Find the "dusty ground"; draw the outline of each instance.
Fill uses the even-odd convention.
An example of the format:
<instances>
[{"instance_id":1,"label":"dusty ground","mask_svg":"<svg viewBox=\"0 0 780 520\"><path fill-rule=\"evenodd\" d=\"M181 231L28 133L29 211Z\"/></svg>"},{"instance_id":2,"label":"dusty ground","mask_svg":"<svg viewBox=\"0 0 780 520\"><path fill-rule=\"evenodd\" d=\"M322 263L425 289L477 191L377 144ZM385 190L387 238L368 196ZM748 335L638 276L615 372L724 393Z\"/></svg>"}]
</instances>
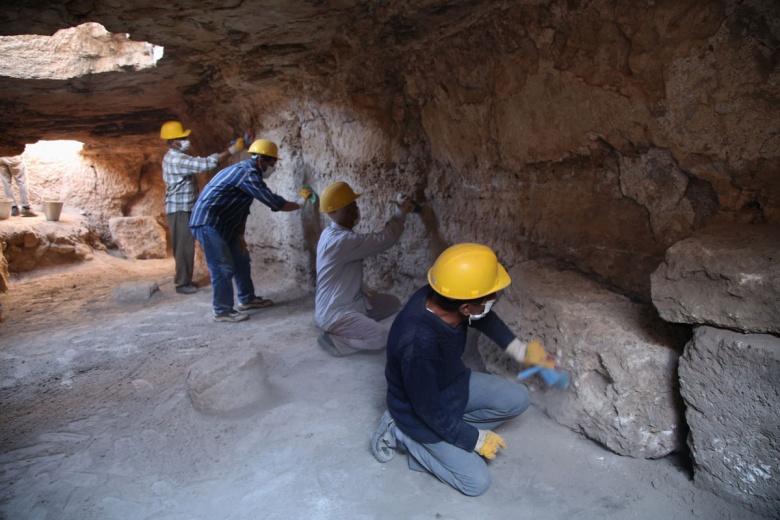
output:
<instances>
[{"instance_id":1,"label":"dusty ground","mask_svg":"<svg viewBox=\"0 0 780 520\"><path fill-rule=\"evenodd\" d=\"M312 295L306 291L268 282L275 277L256 275L257 292L278 302L276 306L256 312L246 323L230 324L211 322L209 287L194 296L176 295L170 282L173 266L170 260L126 261L98 252L93 261L13 278L11 292L1 295L5 320L0 326L0 516L9 519L467 519L754 519L759 517L694 487L687 465L678 456L656 461L621 458L544 417L535 407L499 430L509 446L491 465L494 486L479 498L464 497L427 475L409 471L402 455L382 466L371 457L367 442L384 408L383 355L334 359L317 347ZM249 416L227 419L196 413L187 395L187 369L206 355L237 348L259 349L269 367L271 406ZM162 291L143 305L114 303L110 294L118 284L133 280L157 281Z\"/></svg>"}]
</instances>

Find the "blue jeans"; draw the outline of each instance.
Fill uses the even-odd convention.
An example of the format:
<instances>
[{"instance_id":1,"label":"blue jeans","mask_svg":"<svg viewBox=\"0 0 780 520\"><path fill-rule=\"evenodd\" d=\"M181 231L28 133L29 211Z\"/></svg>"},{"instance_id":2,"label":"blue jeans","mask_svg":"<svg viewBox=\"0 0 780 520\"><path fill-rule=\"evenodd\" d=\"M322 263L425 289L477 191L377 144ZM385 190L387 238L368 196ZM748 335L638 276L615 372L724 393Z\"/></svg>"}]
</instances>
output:
<instances>
[{"instance_id":1,"label":"blue jeans","mask_svg":"<svg viewBox=\"0 0 780 520\"><path fill-rule=\"evenodd\" d=\"M410 467L419 466L467 496L477 496L483 494L490 487L491 477L485 460L474 451L467 451L446 442L427 444L418 443L404 434L396 426L393 430L397 440L409 451ZM531 402L529 393L526 387L518 383L483 373L471 372L469 384L469 398L463 418L468 423L480 429L491 430L508 420L517 416L527 409Z\"/></svg>"},{"instance_id":2,"label":"blue jeans","mask_svg":"<svg viewBox=\"0 0 780 520\"><path fill-rule=\"evenodd\" d=\"M217 230L209 226L198 226L190 228L192 233L201 245L203 249L210 274L213 292L213 311L215 315L228 313L233 310L234 301L233 278L235 278L239 302L247 303L255 296L253 283L251 277L250 257L248 251L242 253L242 248L238 236L226 240L219 234Z\"/></svg>"}]
</instances>

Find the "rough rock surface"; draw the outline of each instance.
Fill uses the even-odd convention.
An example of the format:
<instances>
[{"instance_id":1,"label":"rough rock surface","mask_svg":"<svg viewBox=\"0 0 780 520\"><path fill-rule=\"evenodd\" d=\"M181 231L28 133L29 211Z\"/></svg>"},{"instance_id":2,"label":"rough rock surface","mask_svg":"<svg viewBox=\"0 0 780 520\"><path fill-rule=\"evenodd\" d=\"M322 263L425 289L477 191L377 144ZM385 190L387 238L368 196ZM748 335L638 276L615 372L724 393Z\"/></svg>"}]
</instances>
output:
<instances>
[{"instance_id":1,"label":"rough rock surface","mask_svg":"<svg viewBox=\"0 0 780 520\"><path fill-rule=\"evenodd\" d=\"M559 272L528 261L509 271L513 281L496 310L523 341L539 338L572 378L568 391L544 388L539 378L529 380L535 400L557 421L601 443L616 453L634 457L657 458L681 449L685 441L685 426L677 384L677 362L685 340L681 331L659 319L651 306L633 303L625 297L610 292L572 272ZM480 340L480 349L488 369L514 378L521 368L484 336Z\"/></svg>"},{"instance_id":2,"label":"rough rock surface","mask_svg":"<svg viewBox=\"0 0 780 520\"><path fill-rule=\"evenodd\" d=\"M273 387L269 384L267 366L260 351L252 349L231 348L228 352L221 352L217 355L206 356L193 365L189 370L187 376L187 384L188 394L196 410L207 415L234 416L238 414L256 413L263 403L271 403L275 397Z\"/></svg>"},{"instance_id":3,"label":"rough rock surface","mask_svg":"<svg viewBox=\"0 0 780 520\"><path fill-rule=\"evenodd\" d=\"M1 78L0 103L14 109L0 111L0 154L20 153L22 145L42 139L78 139L85 143L85 155L97 158L91 178L97 195L68 204L85 210L104 226L108 217L134 215L122 209L160 204L161 192L145 192L138 173L159 175L161 121L181 118L193 131L193 149L200 155L219 150L246 128L278 141L283 158L273 188L290 199L305 182L320 190L334 180L348 180L364 191L365 229L375 230L386 217L386 203L402 190L428 205L424 222L409 233L403 248L367 265L366 274L382 289L393 285L407 289L444 246L469 239L489 244L511 265L526 259L545 259L583 272L624 293L650 300L649 274L657 268L669 246L710 222L777 222L780 214L780 181L775 170L780 155L777 51L780 29L777 3L770 0L696 0L689 2L633 2L542 0L520 3L455 0L364 2L314 2L303 0L262 4L184 0L171 4L96 2L54 3L35 0L6 6L0 13L0 35L46 35L87 22L101 23L115 38L91 27L66 40L70 50L81 37L84 62L71 68L92 73L68 79ZM311 213L279 216L254 211L247 236L256 261L280 266L300 283L312 284L312 246L324 221ZM122 53L115 69L107 65L105 51L149 48L143 42L164 48L164 56L151 68L130 67ZM113 198L99 191L115 177L133 189Z\"/></svg>"},{"instance_id":4,"label":"rough rock surface","mask_svg":"<svg viewBox=\"0 0 780 520\"><path fill-rule=\"evenodd\" d=\"M7 243L0 239L0 293L6 292L8 288L9 281L9 277L8 262L5 256L4 252L7 247Z\"/></svg>"},{"instance_id":5,"label":"rough rock surface","mask_svg":"<svg viewBox=\"0 0 780 520\"><path fill-rule=\"evenodd\" d=\"M159 290L159 285L155 282L128 282L120 285L112 291L112 300L122 303L127 303L131 304L144 303L154 296Z\"/></svg>"},{"instance_id":6,"label":"rough rock surface","mask_svg":"<svg viewBox=\"0 0 780 520\"><path fill-rule=\"evenodd\" d=\"M665 320L678 323L703 324L755 333L780 333L780 227L771 225L723 225L704 229L675 244L667 251L665 260L651 276L653 303Z\"/></svg>"},{"instance_id":7,"label":"rough rock surface","mask_svg":"<svg viewBox=\"0 0 780 520\"><path fill-rule=\"evenodd\" d=\"M118 246L125 258L134 259L166 258L166 247L165 230L151 217L115 217L108 220L113 240Z\"/></svg>"},{"instance_id":8,"label":"rough rock surface","mask_svg":"<svg viewBox=\"0 0 780 520\"><path fill-rule=\"evenodd\" d=\"M35 217L15 218L4 221L0 229L0 242L5 242L4 259L7 263L7 272L22 272L59 264L92 259L93 249L104 249L97 236L94 229L90 227L85 219L79 215L65 212L57 222L46 221L42 213Z\"/></svg>"},{"instance_id":9,"label":"rough rock surface","mask_svg":"<svg viewBox=\"0 0 780 520\"><path fill-rule=\"evenodd\" d=\"M86 49L77 61L48 57L90 74L69 78L1 77L0 89L0 155L16 155L41 138L82 140L87 167L77 168L61 195L70 207L83 209L104 242L111 245L108 218L149 215L162 225L159 126L164 120L179 119L192 129L193 151L200 156L222 149L246 128L279 144L282 161L269 186L291 200L304 183L321 190L333 181L346 180L362 193L360 232L380 230L391 210L388 203L401 190L425 205L422 214L410 217L400 244L366 263L366 283L407 296L446 245L471 240L493 246L507 267L530 259L581 272L605 287L650 302L650 278L669 247L710 223L778 223L780 219L780 87L777 51L780 38L780 4L772 0L693 0L684 2L532 0L526 2L455 0L229 2L206 0L100 2L25 0L0 9L0 35L48 35L89 22L102 24L113 37L89 27L65 47ZM312 289L316 240L328 220L313 207L287 214L273 213L256 203L249 220L247 238L255 267ZM164 57L147 69L121 61L115 68L103 53L113 47L143 48L144 42L164 48ZM616 331L633 331L632 317L616 314L630 324L615 323ZM666 381L661 401L674 394L674 381ZM625 390L622 382L604 387Z\"/></svg>"},{"instance_id":10,"label":"rough rock surface","mask_svg":"<svg viewBox=\"0 0 780 520\"><path fill-rule=\"evenodd\" d=\"M694 463L695 483L718 494L740 502L772 518L780 518L780 445L780 419L777 406L780 377L780 338L771 335L745 334L705 326L697 327L693 338L686 346L679 368L681 393L686 403L686 417L691 429L689 443Z\"/></svg>"}]
</instances>

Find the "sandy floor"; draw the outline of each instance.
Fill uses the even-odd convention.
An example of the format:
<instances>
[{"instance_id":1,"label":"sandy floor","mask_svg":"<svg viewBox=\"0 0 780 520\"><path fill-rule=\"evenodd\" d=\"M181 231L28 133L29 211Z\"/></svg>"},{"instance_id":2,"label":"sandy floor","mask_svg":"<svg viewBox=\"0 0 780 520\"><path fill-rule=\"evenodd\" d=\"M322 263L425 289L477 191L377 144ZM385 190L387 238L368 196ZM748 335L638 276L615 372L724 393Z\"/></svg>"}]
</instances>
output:
<instances>
[{"instance_id":1,"label":"sandy floor","mask_svg":"<svg viewBox=\"0 0 780 520\"><path fill-rule=\"evenodd\" d=\"M367 442L384 408L383 355L360 355L344 359L332 358L317 346L312 294L299 289L269 284L256 277L258 292L277 301L277 306L256 312L249 321L236 324L212 323L210 312L210 287L193 296L176 295L170 282L173 267L171 260L125 261L97 252L95 260L67 268L59 268L12 280L11 292L1 295L5 320L0 326L0 517L10 519L444 519L753 519L759 517L696 488L681 457L652 461L619 457L544 417L535 407L499 430L509 446L491 465L493 486L479 498L464 497L428 475L407 470L404 455L382 465L371 457ZM227 419L196 413L187 395L187 369L205 356L237 348L259 350L268 366L270 406L249 416ZM157 281L162 291L145 304L131 305L113 302L111 292L118 284L133 280Z\"/></svg>"}]
</instances>

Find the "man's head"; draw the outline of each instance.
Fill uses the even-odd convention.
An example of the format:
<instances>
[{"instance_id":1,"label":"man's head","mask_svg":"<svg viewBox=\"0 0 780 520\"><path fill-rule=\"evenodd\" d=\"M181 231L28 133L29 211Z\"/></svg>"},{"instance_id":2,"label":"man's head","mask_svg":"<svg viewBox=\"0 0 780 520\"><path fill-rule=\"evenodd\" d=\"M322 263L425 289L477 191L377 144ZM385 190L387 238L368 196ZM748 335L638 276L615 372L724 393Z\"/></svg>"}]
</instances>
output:
<instances>
[{"instance_id":1,"label":"man's head","mask_svg":"<svg viewBox=\"0 0 780 520\"><path fill-rule=\"evenodd\" d=\"M249 147L248 152L255 161L258 168L262 173L263 178L268 179L274 173L276 164L278 160L278 147L274 142L263 139L257 139Z\"/></svg>"},{"instance_id":2,"label":"man's head","mask_svg":"<svg viewBox=\"0 0 780 520\"><path fill-rule=\"evenodd\" d=\"M166 140L169 147L177 149L185 153L190 147L190 141L186 138L192 133L190 129L185 130L179 121L168 121L161 126L160 137Z\"/></svg>"},{"instance_id":3,"label":"man's head","mask_svg":"<svg viewBox=\"0 0 780 520\"><path fill-rule=\"evenodd\" d=\"M470 243L464 243L449 247L439 256L428 273L428 280L435 293L434 298L439 306L450 312L459 311L464 317L468 317L472 320L481 318L489 312L498 292L511 284L511 279L505 269L497 260L495 253L487 246Z\"/></svg>"},{"instance_id":4,"label":"man's head","mask_svg":"<svg viewBox=\"0 0 780 520\"><path fill-rule=\"evenodd\" d=\"M355 200L361 196L361 194L355 193L349 185L345 182L337 182L327 186L320 196L320 209L327 214L336 223L348 229L352 229L359 221L360 217L360 212Z\"/></svg>"}]
</instances>

